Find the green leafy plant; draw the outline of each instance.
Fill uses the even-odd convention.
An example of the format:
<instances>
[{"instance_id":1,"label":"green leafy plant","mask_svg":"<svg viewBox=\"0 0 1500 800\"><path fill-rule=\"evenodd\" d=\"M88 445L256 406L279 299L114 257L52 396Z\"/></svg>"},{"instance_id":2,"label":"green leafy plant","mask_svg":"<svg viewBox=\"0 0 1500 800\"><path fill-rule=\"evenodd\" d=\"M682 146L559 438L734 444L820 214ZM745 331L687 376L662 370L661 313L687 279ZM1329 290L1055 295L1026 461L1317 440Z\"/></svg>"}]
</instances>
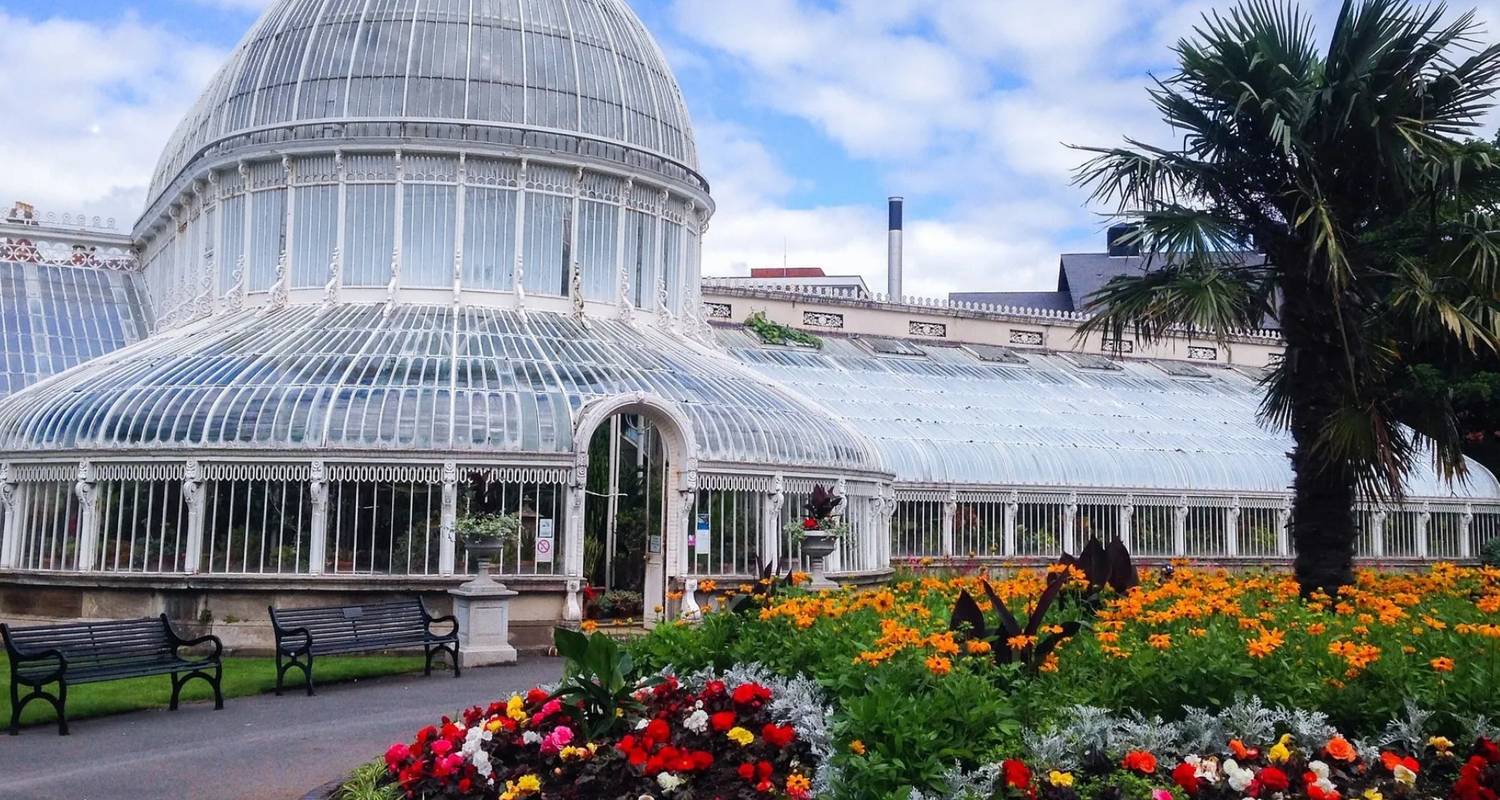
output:
<instances>
[{"instance_id":1,"label":"green leafy plant","mask_svg":"<svg viewBox=\"0 0 1500 800\"><path fill-rule=\"evenodd\" d=\"M769 320L762 310L749 315L745 323L746 328L755 333L763 343L781 345L796 345L821 349L822 343L819 338L803 331Z\"/></svg>"},{"instance_id":2,"label":"green leafy plant","mask_svg":"<svg viewBox=\"0 0 1500 800\"><path fill-rule=\"evenodd\" d=\"M396 784L389 780L386 764L382 761L375 761L360 766L353 771L347 781L343 784L330 796L330 800L401 800L405 795Z\"/></svg>"},{"instance_id":3,"label":"green leafy plant","mask_svg":"<svg viewBox=\"0 0 1500 800\"><path fill-rule=\"evenodd\" d=\"M1486 566L1500 568L1500 537L1491 539L1480 548L1480 555L1481 563Z\"/></svg>"},{"instance_id":4,"label":"green leafy plant","mask_svg":"<svg viewBox=\"0 0 1500 800\"><path fill-rule=\"evenodd\" d=\"M553 697L578 706L587 740L593 740L616 732L624 723L626 712L639 707L633 696L636 689L653 682L639 683L633 680L634 664L632 656L613 639L599 632L589 636L564 628L555 628L554 643L558 653L564 660L563 678Z\"/></svg>"},{"instance_id":5,"label":"green leafy plant","mask_svg":"<svg viewBox=\"0 0 1500 800\"><path fill-rule=\"evenodd\" d=\"M950 621L950 629L968 639L988 642L996 664L1021 664L1033 671L1039 670L1047 656L1063 641L1077 633L1082 624L1076 619L1063 624L1060 631L1041 637L1040 630L1046 613L1059 596L1068 579L1066 572L1050 574L1043 592L1036 601L1024 627L1019 623L987 579L980 582L995 611L998 623L993 629L987 628L983 612L967 590L960 591Z\"/></svg>"},{"instance_id":6,"label":"green leafy plant","mask_svg":"<svg viewBox=\"0 0 1500 800\"><path fill-rule=\"evenodd\" d=\"M597 601L597 611L600 618L611 619L630 618L640 616L644 608L644 596L639 592L624 590L612 590L604 593Z\"/></svg>"},{"instance_id":7,"label":"green leafy plant","mask_svg":"<svg viewBox=\"0 0 1500 800\"><path fill-rule=\"evenodd\" d=\"M514 543L520 531L521 523L518 515L485 513L468 515L457 522L457 532L465 541L484 542L496 542L508 545Z\"/></svg>"}]
</instances>

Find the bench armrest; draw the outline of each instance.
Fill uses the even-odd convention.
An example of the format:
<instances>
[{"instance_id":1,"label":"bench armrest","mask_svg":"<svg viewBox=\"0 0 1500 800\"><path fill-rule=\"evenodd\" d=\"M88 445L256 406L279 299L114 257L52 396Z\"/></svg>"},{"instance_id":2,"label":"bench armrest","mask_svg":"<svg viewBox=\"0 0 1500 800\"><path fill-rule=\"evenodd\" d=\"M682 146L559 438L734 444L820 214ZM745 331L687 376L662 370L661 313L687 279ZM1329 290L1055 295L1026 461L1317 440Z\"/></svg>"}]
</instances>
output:
<instances>
[{"instance_id":1,"label":"bench armrest","mask_svg":"<svg viewBox=\"0 0 1500 800\"><path fill-rule=\"evenodd\" d=\"M202 658L205 663L215 663L221 660L223 649L222 640L214 635L207 635L191 639L181 639L174 635L173 651L183 648L189 648L208 643L214 645L213 653Z\"/></svg>"},{"instance_id":2,"label":"bench armrest","mask_svg":"<svg viewBox=\"0 0 1500 800\"><path fill-rule=\"evenodd\" d=\"M312 638L309 630L304 627L287 629L276 625L275 630L275 636L277 649L290 655L294 655L309 652L312 644ZM302 636L302 643L294 647L284 646L283 641L297 636Z\"/></svg>"},{"instance_id":3,"label":"bench armrest","mask_svg":"<svg viewBox=\"0 0 1500 800\"><path fill-rule=\"evenodd\" d=\"M430 635L440 635L445 636L457 634L459 625L456 616L452 615L446 615L438 617L429 617L426 622L427 632ZM452 623L452 631L444 634L434 634L432 630L432 625L442 623Z\"/></svg>"},{"instance_id":4,"label":"bench armrest","mask_svg":"<svg viewBox=\"0 0 1500 800\"><path fill-rule=\"evenodd\" d=\"M57 668L39 680L43 683L48 683L61 678L66 672L68 663L65 655L59 649L50 649L31 651L24 651L14 646L11 642L7 641L6 647L12 665L11 678L13 684L18 681L18 671L14 668L24 663L56 661ZM29 685L40 679L34 676L23 681Z\"/></svg>"}]
</instances>

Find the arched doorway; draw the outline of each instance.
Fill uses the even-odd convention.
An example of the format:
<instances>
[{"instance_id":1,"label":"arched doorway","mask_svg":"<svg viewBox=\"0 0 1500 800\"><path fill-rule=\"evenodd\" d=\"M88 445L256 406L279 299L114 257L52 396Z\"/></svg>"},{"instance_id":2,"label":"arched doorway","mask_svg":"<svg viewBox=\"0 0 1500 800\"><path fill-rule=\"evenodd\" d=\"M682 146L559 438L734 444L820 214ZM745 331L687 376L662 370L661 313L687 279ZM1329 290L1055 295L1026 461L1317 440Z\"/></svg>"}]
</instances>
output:
<instances>
[{"instance_id":1,"label":"arched doorway","mask_svg":"<svg viewBox=\"0 0 1500 800\"><path fill-rule=\"evenodd\" d=\"M578 592L598 598L612 592L610 606L639 602L638 612L632 606L618 616L640 620L649 627L669 613L668 590L671 579L681 575L687 523L686 515L696 488L696 448L688 421L673 404L648 395L638 394L596 401L585 407L575 428L574 512L570 517L570 576L578 579ZM580 595L578 613L584 614L586 599Z\"/></svg>"}]
</instances>

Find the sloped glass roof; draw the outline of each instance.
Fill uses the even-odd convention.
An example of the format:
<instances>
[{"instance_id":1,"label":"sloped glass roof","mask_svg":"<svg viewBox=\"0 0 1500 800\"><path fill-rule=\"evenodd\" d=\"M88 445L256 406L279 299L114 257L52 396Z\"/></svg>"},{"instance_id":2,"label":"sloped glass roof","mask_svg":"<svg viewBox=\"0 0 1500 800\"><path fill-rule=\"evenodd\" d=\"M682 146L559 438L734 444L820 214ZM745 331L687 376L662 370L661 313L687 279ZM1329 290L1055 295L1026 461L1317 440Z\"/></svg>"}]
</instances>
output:
<instances>
[{"instance_id":1,"label":"sloped glass roof","mask_svg":"<svg viewBox=\"0 0 1500 800\"><path fill-rule=\"evenodd\" d=\"M343 305L326 310L299 305L269 313L246 311L175 329L97 359L0 402L0 449L15 451L235 448L290 452L323 450L428 451L559 454L572 451L572 415L590 399L645 391L676 403L691 420L702 460L827 468L877 469L877 456L867 442L830 417L717 352L684 342L680 337L611 320L582 321L551 313L440 306Z\"/></svg>"},{"instance_id":2,"label":"sloped glass roof","mask_svg":"<svg viewBox=\"0 0 1500 800\"><path fill-rule=\"evenodd\" d=\"M624 0L277 0L251 29L180 125L162 155L147 200L154 201L192 160L214 143L257 132L352 121L377 136L381 121L429 122L423 137L462 140L471 134L452 124L561 132L654 154L696 172L697 160L688 113L680 90L657 44Z\"/></svg>"},{"instance_id":3,"label":"sloped glass roof","mask_svg":"<svg viewBox=\"0 0 1500 800\"><path fill-rule=\"evenodd\" d=\"M26 262L0 261L0 397L21 390L41 379L144 338L149 331L150 321L133 273L109 269Z\"/></svg>"},{"instance_id":4,"label":"sloped glass roof","mask_svg":"<svg viewBox=\"0 0 1500 800\"><path fill-rule=\"evenodd\" d=\"M1084 369L1067 355L1025 351L1025 365L988 362L961 348L925 346L928 358L874 355L846 338L828 337L821 351L766 347L741 328L717 330L736 358L816 402L872 440L898 481L929 484L1186 492L1280 493L1291 486L1290 437L1261 427L1256 417L1261 392L1255 382L1235 370L1214 369L1207 378L1173 377L1147 362L1118 361L1114 370ZM1418 468L1408 487L1412 497L1500 497L1500 482L1475 461L1469 486L1450 486L1425 465Z\"/></svg>"}]
</instances>

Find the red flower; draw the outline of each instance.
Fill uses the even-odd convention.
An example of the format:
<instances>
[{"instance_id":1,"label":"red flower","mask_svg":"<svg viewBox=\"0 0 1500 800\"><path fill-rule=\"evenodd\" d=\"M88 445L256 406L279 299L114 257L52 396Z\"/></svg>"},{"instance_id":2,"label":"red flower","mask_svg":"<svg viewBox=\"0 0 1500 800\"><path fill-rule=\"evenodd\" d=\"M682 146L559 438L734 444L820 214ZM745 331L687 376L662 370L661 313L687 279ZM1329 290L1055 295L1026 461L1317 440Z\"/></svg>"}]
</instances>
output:
<instances>
[{"instance_id":1,"label":"red flower","mask_svg":"<svg viewBox=\"0 0 1500 800\"><path fill-rule=\"evenodd\" d=\"M737 772L741 778L748 782L753 782L755 779L755 768L754 764L746 762L738 766Z\"/></svg>"},{"instance_id":2,"label":"red flower","mask_svg":"<svg viewBox=\"0 0 1500 800\"><path fill-rule=\"evenodd\" d=\"M714 731L719 732L726 731L735 726L737 719L736 714L732 711L724 711L715 713L710 716L710 724Z\"/></svg>"},{"instance_id":3,"label":"red flower","mask_svg":"<svg viewBox=\"0 0 1500 800\"><path fill-rule=\"evenodd\" d=\"M388 768L394 771L397 765L407 759L410 754L410 748L406 744L398 742L394 744L386 751L385 758Z\"/></svg>"},{"instance_id":4,"label":"red flower","mask_svg":"<svg viewBox=\"0 0 1500 800\"><path fill-rule=\"evenodd\" d=\"M643 738L649 747L651 743L663 743L669 738L670 730L668 723L660 719L652 719L643 732Z\"/></svg>"},{"instance_id":5,"label":"red flower","mask_svg":"<svg viewBox=\"0 0 1500 800\"><path fill-rule=\"evenodd\" d=\"M817 530L819 526L818 520L811 517L803 519L803 526L804 530Z\"/></svg>"},{"instance_id":6,"label":"red flower","mask_svg":"<svg viewBox=\"0 0 1500 800\"><path fill-rule=\"evenodd\" d=\"M1500 746L1497 746L1495 742L1487 739L1479 739L1476 744L1475 748L1478 754L1487 762L1491 764L1500 764Z\"/></svg>"},{"instance_id":7,"label":"red flower","mask_svg":"<svg viewBox=\"0 0 1500 800\"><path fill-rule=\"evenodd\" d=\"M533 688L527 694L525 698L526 703L530 705L534 705L538 706L544 704L549 698L549 694L539 688Z\"/></svg>"},{"instance_id":8,"label":"red flower","mask_svg":"<svg viewBox=\"0 0 1500 800\"><path fill-rule=\"evenodd\" d=\"M1016 759L1007 759L1001 763L1006 784L1013 788L1024 790L1030 786L1032 777L1031 772L1024 762Z\"/></svg>"},{"instance_id":9,"label":"red flower","mask_svg":"<svg viewBox=\"0 0 1500 800\"><path fill-rule=\"evenodd\" d=\"M749 705L759 701L768 701L772 698L770 691L765 687L751 683L746 683L735 688L732 695L733 702L739 705Z\"/></svg>"},{"instance_id":10,"label":"red flower","mask_svg":"<svg viewBox=\"0 0 1500 800\"><path fill-rule=\"evenodd\" d=\"M1199 791L1200 781L1196 774L1196 769L1194 765L1185 762L1178 765L1172 772L1172 780L1185 792L1190 795L1194 795Z\"/></svg>"},{"instance_id":11,"label":"red flower","mask_svg":"<svg viewBox=\"0 0 1500 800\"><path fill-rule=\"evenodd\" d=\"M431 743L429 750L435 756L441 757L453 751L453 743L445 739L439 739Z\"/></svg>"},{"instance_id":12,"label":"red flower","mask_svg":"<svg viewBox=\"0 0 1500 800\"><path fill-rule=\"evenodd\" d=\"M791 744L795 737L795 730L790 726L784 726L768 723L762 728L762 735L773 747L784 748Z\"/></svg>"},{"instance_id":13,"label":"red flower","mask_svg":"<svg viewBox=\"0 0 1500 800\"><path fill-rule=\"evenodd\" d=\"M1128 752L1125 756L1122 763L1125 768L1145 774L1151 774L1155 772L1157 765L1156 758L1149 752L1137 750Z\"/></svg>"},{"instance_id":14,"label":"red flower","mask_svg":"<svg viewBox=\"0 0 1500 800\"><path fill-rule=\"evenodd\" d=\"M1275 767L1267 766L1261 770L1257 777L1260 784L1266 788L1277 792L1284 791L1290 786L1290 779L1283 771Z\"/></svg>"},{"instance_id":15,"label":"red flower","mask_svg":"<svg viewBox=\"0 0 1500 800\"><path fill-rule=\"evenodd\" d=\"M721 681L713 680L706 683L704 687L703 693L705 697L710 698L721 696L726 693L727 689L726 685Z\"/></svg>"}]
</instances>

